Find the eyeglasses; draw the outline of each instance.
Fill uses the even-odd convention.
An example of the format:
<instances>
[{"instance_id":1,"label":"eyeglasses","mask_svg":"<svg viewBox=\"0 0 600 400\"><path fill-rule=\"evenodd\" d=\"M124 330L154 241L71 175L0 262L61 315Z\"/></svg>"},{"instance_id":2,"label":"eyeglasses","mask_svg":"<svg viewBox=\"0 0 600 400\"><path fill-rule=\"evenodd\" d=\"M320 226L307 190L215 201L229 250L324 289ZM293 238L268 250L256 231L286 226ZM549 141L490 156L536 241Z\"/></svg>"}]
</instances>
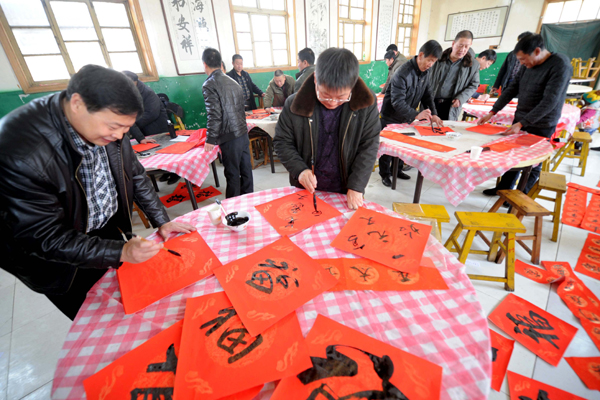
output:
<instances>
[{"instance_id":1,"label":"eyeglasses","mask_svg":"<svg viewBox=\"0 0 600 400\"><path fill-rule=\"evenodd\" d=\"M319 94L319 90L317 88L316 92L317 96L317 99L322 102L344 103L351 101L352 93L351 91L348 99L343 100L337 99L327 99L321 98Z\"/></svg>"}]
</instances>

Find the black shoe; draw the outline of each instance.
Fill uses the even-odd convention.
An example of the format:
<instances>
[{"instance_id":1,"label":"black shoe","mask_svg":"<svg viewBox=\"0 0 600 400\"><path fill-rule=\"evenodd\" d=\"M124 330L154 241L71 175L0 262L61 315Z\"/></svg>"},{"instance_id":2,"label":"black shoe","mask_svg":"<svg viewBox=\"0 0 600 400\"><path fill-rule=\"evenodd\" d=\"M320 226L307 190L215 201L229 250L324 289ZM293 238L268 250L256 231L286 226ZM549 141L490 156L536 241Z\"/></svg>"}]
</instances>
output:
<instances>
[{"instance_id":1,"label":"black shoe","mask_svg":"<svg viewBox=\"0 0 600 400\"><path fill-rule=\"evenodd\" d=\"M590 147L589 150L598 151L600 151L600 147Z\"/></svg>"},{"instance_id":2,"label":"black shoe","mask_svg":"<svg viewBox=\"0 0 600 400\"><path fill-rule=\"evenodd\" d=\"M403 168L402 166L402 171L408 171L412 169L413 167L407 164L404 164Z\"/></svg>"},{"instance_id":3,"label":"black shoe","mask_svg":"<svg viewBox=\"0 0 600 400\"><path fill-rule=\"evenodd\" d=\"M161 175L158 180L160 182L164 182L168 181L172 174L168 173L164 173L166 174Z\"/></svg>"},{"instance_id":4,"label":"black shoe","mask_svg":"<svg viewBox=\"0 0 600 400\"><path fill-rule=\"evenodd\" d=\"M508 202L504 202L501 207L505 208L509 208L510 206L510 204Z\"/></svg>"},{"instance_id":5,"label":"black shoe","mask_svg":"<svg viewBox=\"0 0 600 400\"><path fill-rule=\"evenodd\" d=\"M405 180L409 180L410 178L410 176L401 171L400 172L399 170L397 178L398 177L400 179Z\"/></svg>"},{"instance_id":6,"label":"black shoe","mask_svg":"<svg viewBox=\"0 0 600 400\"><path fill-rule=\"evenodd\" d=\"M170 176L167 181L168 186L169 185L172 185L178 182L180 178L177 174L170 174Z\"/></svg>"},{"instance_id":7,"label":"black shoe","mask_svg":"<svg viewBox=\"0 0 600 400\"><path fill-rule=\"evenodd\" d=\"M496 196L497 194L497 189L495 188L491 188L493 189L487 189L483 191L483 194L487 196Z\"/></svg>"},{"instance_id":8,"label":"black shoe","mask_svg":"<svg viewBox=\"0 0 600 400\"><path fill-rule=\"evenodd\" d=\"M382 178L382 184L387 187L391 187L392 183L390 177L384 177L386 178Z\"/></svg>"}]
</instances>

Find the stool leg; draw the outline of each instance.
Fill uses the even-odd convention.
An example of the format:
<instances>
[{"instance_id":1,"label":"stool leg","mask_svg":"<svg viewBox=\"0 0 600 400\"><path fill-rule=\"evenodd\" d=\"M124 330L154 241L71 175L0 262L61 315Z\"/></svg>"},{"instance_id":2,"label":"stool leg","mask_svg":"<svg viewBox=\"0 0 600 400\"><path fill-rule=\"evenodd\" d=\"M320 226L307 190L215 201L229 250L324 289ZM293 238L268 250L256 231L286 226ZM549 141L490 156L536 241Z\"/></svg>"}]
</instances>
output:
<instances>
[{"instance_id":1,"label":"stool leg","mask_svg":"<svg viewBox=\"0 0 600 400\"><path fill-rule=\"evenodd\" d=\"M589 152L589 143L585 142L582 145L582 147L580 157L582 164L581 168L582 168L581 172L581 176L585 175L587 160Z\"/></svg>"},{"instance_id":2,"label":"stool leg","mask_svg":"<svg viewBox=\"0 0 600 400\"><path fill-rule=\"evenodd\" d=\"M442 226L440 222L438 222L439 231L440 235L440 240L442 237Z\"/></svg>"},{"instance_id":3,"label":"stool leg","mask_svg":"<svg viewBox=\"0 0 600 400\"><path fill-rule=\"evenodd\" d=\"M476 231L472 230L469 230L466 237L465 241L459 254L459 258L458 258L460 263L464 264L468 256Z\"/></svg>"},{"instance_id":4,"label":"stool leg","mask_svg":"<svg viewBox=\"0 0 600 400\"><path fill-rule=\"evenodd\" d=\"M462 227L460 223L459 222L451 234L447 241L444 245L447 250L451 252L455 251L459 253L460 250L457 246L456 249L453 248L456 243L456 241L462 231Z\"/></svg>"},{"instance_id":5,"label":"stool leg","mask_svg":"<svg viewBox=\"0 0 600 400\"><path fill-rule=\"evenodd\" d=\"M506 268L506 277L507 281L505 284L505 290L512 292L515 290L514 274L515 270L515 233L509 233L506 241L507 245Z\"/></svg>"},{"instance_id":6,"label":"stool leg","mask_svg":"<svg viewBox=\"0 0 600 400\"><path fill-rule=\"evenodd\" d=\"M528 195L531 199L535 200L541 191L541 190L539 187L539 180L538 183L537 181L529 192Z\"/></svg>"},{"instance_id":7,"label":"stool leg","mask_svg":"<svg viewBox=\"0 0 600 400\"><path fill-rule=\"evenodd\" d=\"M540 261L541 245L542 240L543 216L536 216L535 219L534 233L534 237L532 251L532 256L531 260L533 264L538 265Z\"/></svg>"},{"instance_id":8,"label":"stool leg","mask_svg":"<svg viewBox=\"0 0 600 400\"><path fill-rule=\"evenodd\" d=\"M570 151L573 146L573 142L571 141L564 146L564 150L559 158L555 163L554 166L551 171L554 172L555 172L558 167L561 163L565 157Z\"/></svg>"},{"instance_id":9,"label":"stool leg","mask_svg":"<svg viewBox=\"0 0 600 400\"><path fill-rule=\"evenodd\" d=\"M488 256L488 261L490 261L495 262L498 252L499 244L498 244L502 237L502 232L494 232L493 235Z\"/></svg>"},{"instance_id":10,"label":"stool leg","mask_svg":"<svg viewBox=\"0 0 600 400\"><path fill-rule=\"evenodd\" d=\"M556 195L554 212L553 217L553 224L554 224L552 236L551 240L554 242L558 241L557 240L558 233L559 229L561 209L562 205L562 201L563 193L557 193Z\"/></svg>"},{"instance_id":11,"label":"stool leg","mask_svg":"<svg viewBox=\"0 0 600 400\"><path fill-rule=\"evenodd\" d=\"M493 212L497 212L501 206L504 202L504 200L501 196L493 206L492 206L488 212L492 213Z\"/></svg>"}]
</instances>

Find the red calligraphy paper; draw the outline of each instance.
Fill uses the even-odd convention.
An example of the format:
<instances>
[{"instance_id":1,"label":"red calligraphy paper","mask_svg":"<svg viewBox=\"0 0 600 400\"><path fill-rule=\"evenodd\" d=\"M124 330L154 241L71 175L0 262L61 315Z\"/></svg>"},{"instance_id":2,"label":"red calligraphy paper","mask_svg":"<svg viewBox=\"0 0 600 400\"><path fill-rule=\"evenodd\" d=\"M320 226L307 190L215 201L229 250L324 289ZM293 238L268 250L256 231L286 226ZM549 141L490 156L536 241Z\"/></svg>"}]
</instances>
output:
<instances>
[{"instance_id":1,"label":"red calligraphy paper","mask_svg":"<svg viewBox=\"0 0 600 400\"><path fill-rule=\"evenodd\" d=\"M565 357L565 359L578 376L590 390L600 390L600 357Z\"/></svg>"},{"instance_id":2,"label":"red calligraphy paper","mask_svg":"<svg viewBox=\"0 0 600 400\"><path fill-rule=\"evenodd\" d=\"M167 154L183 154L198 146L199 142L195 141L191 142L182 142L173 144L163 149L156 151L156 153Z\"/></svg>"},{"instance_id":3,"label":"red calligraphy paper","mask_svg":"<svg viewBox=\"0 0 600 400\"><path fill-rule=\"evenodd\" d=\"M518 144L505 142L502 142L498 143L486 144L486 147L489 147L491 151L498 152L505 152L514 149L523 147L519 145Z\"/></svg>"},{"instance_id":4,"label":"red calligraphy paper","mask_svg":"<svg viewBox=\"0 0 600 400\"><path fill-rule=\"evenodd\" d=\"M148 143L146 144L140 144L134 145L132 146L133 150L137 153L149 150L153 148L160 147L160 144L154 143Z\"/></svg>"},{"instance_id":5,"label":"red calligraphy paper","mask_svg":"<svg viewBox=\"0 0 600 400\"><path fill-rule=\"evenodd\" d=\"M271 399L276 400L334 399L392 399L435 400L440 398L442 367L354 330L319 314L306 339L312 360L311 368L299 374L283 379L277 387Z\"/></svg>"},{"instance_id":6,"label":"red calligraphy paper","mask_svg":"<svg viewBox=\"0 0 600 400\"><path fill-rule=\"evenodd\" d=\"M492 352L492 379L491 388L496 391L500 391L514 347L514 340L509 339L490 329Z\"/></svg>"},{"instance_id":7,"label":"red calligraphy paper","mask_svg":"<svg viewBox=\"0 0 600 400\"><path fill-rule=\"evenodd\" d=\"M592 278L600 280L600 235L589 233L579 257L574 271L576 271Z\"/></svg>"},{"instance_id":8,"label":"red calligraphy paper","mask_svg":"<svg viewBox=\"0 0 600 400\"><path fill-rule=\"evenodd\" d=\"M475 91L478 93L483 94L486 92L488 85L489 84L481 84L477 87L479 88Z\"/></svg>"},{"instance_id":9,"label":"red calligraphy paper","mask_svg":"<svg viewBox=\"0 0 600 400\"><path fill-rule=\"evenodd\" d=\"M202 128L201 129L193 130L177 130L176 132L177 136L186 136L199 135L199 138L206 137L207 128Z\"/></svg>"},{"instance_id":10,"label":"red calligraphy paper","mask_svg":"<svg viewBox=\"0 0 600 400\"><path fill-rule=\"evenodd\" d=\"M581 317L580 322L583 328L597 348L600 350L600 324L591 322L590 320Z\"/></svg>"},{"instance_id":11,"label":"red calligraphy paper","mask_svg":"<svg viewBox=\"0 0 600 400\"><path fill-rule=\"evenodd\" d=\"M164 196L160 197L161 201L165 207L169 208L186 201L190 199L189 192L185 183L179 183L175 189L171 194ZM200 202L211 198L219 195L222 193L220 191L211 186L205 188L201 188L197 186L193 186L193 190L196 200Z\"/></svg>"},{"instance_id":12,"label":"red calligraphy paper","mask_svg":"<svg viewBox=\"0 0 600 400\"><path fill-rule=\"evenodd\" d=\"M528 278L536 282L541 283L552 283L562 279L562 278L547 270L530 265L523 262L519 260L515 260L515 272Z\"/></svg>"},{"instance_id":13,"label":"red calligraphy paper","mask_svg":"<svg viewBox=\"0 0 600 400\"><path fill-rule=\"evenodd\" d=\"M547 138L535 135L530 134L526 134L526 135L519 136L511 139L511 141L524 147L529 147L538 143L542 141L546 141L548 139Z\"/></svg>"},{"instance_id":14,"label":"red calligraphy paper","mask_svg":"<svg viewBox=\"0 0 600 400\"><path fill-rule=\"evenodd\" d=\"M559 319L542 309L511 293L504 299L488 317L497 327L538 356L556 367L569 344L577 332L577 328Z\"/></svg>"},{"instance_id":15,"label":"red calligraphy paper","mask_svg":"<svg viewBox=\"0 0 600 400\"><path fill-rule=\"evenodd\" d=\"M557 399L564 400L586 400L583 398L572 394L546 384L518 374L508 370L508 380L511 400L536 400L544 398L551 400ZM544 397L541 392L546 392Z\"/></svg>"},{"instance_id":16,"label":"red calligraphy paper","mask_svg":"<svg viewBox=\"0 0 600 400\"><path fill-rule=\"evenodd\" d=\"M377 262L396 270L414 274L418 273L421 259L432 228L431 226L417 223L407 220L390 216L360 207L342 229L330 245L339 249Z\"/></svg>"},{"instance_id":17,"label":"red calligraphy paper","mask_svg":"<svg viewBox=\"0 0 600 400\"><path fill-rule=\"evenodd\" d=\"M219 293L188 299L186 305L180 353L175 381L175 400L213 400L272 381L278 380L301 372L311 365L308 349L302 334L295 311L259 335L250 336L225 293Z\"/></svg>"},{"instance_id":18,"label":"red calligraphy paper","mask_svg":"<svg viewBox=\"0 0 600 400\"><path fill-rule=\"evenodd\" d=\"M365 258L339 258L335 259L321 259L317 260L323 268L338 280L338 284L328 291L359 290L390 291L429 290L447 290L448 287L439 271L435 268L420 266L416 274L407 273L389 268L384 265Z\"/></svg>"},{"instance_id":19,"label":"red calligraphy paper","mask_svg":"<svg viewBox=\"0 0 600 400\"><path fill-rule=\"evenodd\" d=\"M467 131L479 133L487 135L494 135L499 134L507 130L507 128L502 126L487 124L483 124L485 125L476 125L472 127L466 128Z\"/></svg>"},{"instance_id":20,"label":"red calligraphy paper","mask_svg":"<svg viewBox=\"0 0 600 400\"><path fill-rule=\"evenodd\" d=\"M445 136L447 132L455 132L449 127L440 127L434 126L435 131L436 132L432 131L431 126L415 126L415 128L419 133L422 136Z\"/></svg>"},{"instance_id":21,"label":"red calligraphy paper","mask_svg":"<svg viewBox=\"0 0 600 400\"><path fill-rule=\"evenodd\" d=\"M313 200L313 195L307 191L303 190L275 200L255 206L255 207L279 234L283 236L287 236L295 234L314 225L321 223L335 217L342 215L338 210L322 200L317 195L317 210L315 211Z\"/></svg>"},{"instance_id":22,"label":"red calligraphy paper","mask_svg":"<svg viewBox=\"0 0 600 400\"><path fill-rule=\"evenodd\" d=\"M313 298L336 285L337 281L334 277L324 271L320 265L297 246L288 237L284 237L250 255L232 262L214 271L215 275L224 289L239 315L247 330L254 336L258 335Z\"/></svg>"},{"instance_id":23,"label":"red calligraphy paper","mask_svg":"<svg viewBox=\"0 0 600 400\"><path fill-rule=\"evenodd\" d=\"M266 118L270 116L270 114L266 113L259 113L257 114L247 115L246 118L248 120L261 120Z\"/></svg>"},{"instance_id":24,"label":"red calligraphy paper","mask_svg":"<svg viewBox=\"0 0 600 400\"><path fill-rule=\"evenodd\" d=\"M400 133L389 131L383 130L380 135L385 138L412 145L419 147L426 148L434 151L441 152L449 152L457 149L451 147L418 139L404 135Z\"/></svg>"},{"instance_id":25,"label":"red calligraphy paper","mask_svg":"<svg viewBox=\"0 0 600 400\"><path fill-rule=\"evenodd\" d=\"M269 112L265 109L256 109L251 111L253 112L251 113L256 114L269 114Z\"/></svg>"},{"instance_id":26,"label":"red calligraphy paper","mask_svg":"<svg viewBox=\"0 0 600 400\"><path fill-rule=\"evenodd\" d=\"M159 300L212 274L214 268L219 268L222 264L197 231L164 242L165 247L180 254L181 258L163 250L146 262L135 264L125 263L117 270L117 274L125 313L130 314L138 311Z\"/></svg>"}]
</instances>

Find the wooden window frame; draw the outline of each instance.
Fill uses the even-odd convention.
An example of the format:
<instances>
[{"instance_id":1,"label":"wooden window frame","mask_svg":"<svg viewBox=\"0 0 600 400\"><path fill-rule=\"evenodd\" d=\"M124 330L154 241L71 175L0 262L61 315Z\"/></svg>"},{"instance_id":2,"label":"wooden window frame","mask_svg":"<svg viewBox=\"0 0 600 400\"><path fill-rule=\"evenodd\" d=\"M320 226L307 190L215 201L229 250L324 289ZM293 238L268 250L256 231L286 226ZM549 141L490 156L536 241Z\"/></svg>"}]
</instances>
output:
<instances>
[{"instance_id":1,"label":"wooden window frame","mask_svg":"<svg viewBox=\"0 0 600 400\"><path fill-rule=\"evenodd\" d=\"M348 23L354 25L363 25L363 53L367 57L363 60L358 60L360 64L367 64L371 62L371 47L373 28L372 24L373 18L373 0L364 0L364 20L354 20L350 19L351 8L352 8L351 4L352 0L348 0L348 18L344 18L340 17L340 2L338 0L337 5L337 9L338 21L337 26L339 30L339 24L344 24ZM337 37L338 47L344 48L344 42L340 43L340 38L344 38L344 32L338 32ZM353 43L359 43L354 41Z\"/></svg>"},{"instance_id":2,"label":"wooden window frame","mask_svg":"<svg viewBox=\"0 0 600 400\"><path fill-rule=\"evenodd\" d=\"M411 30L409 49L410 55L402 54L406 57L412 56L417 54L417 49L418 33L420 21L421 11L421 0L414 0L413 9L413 20L412 24L408 24L400 23L400 13L397 14L398 20L396 30L396 39L394 43L398 44L399 30L401 27L405 28L409 27ZM400 52L400 48L398 51Z\"/></svg>"},{"instance_id":3,"label":"wooden window frame","mask_svg":"<svg viewBox=\"0 0 600 400\"><path fill-rule=\"evenodd\" d=\"M536 32L536 33L540 34L543 21L547 8L550 3L563 3L568 1L570 0L545 0L543 5L542 12L540 16L538 26ZM599 18L593 18L595 19L576 21L560 22L556 22L559 24L563 24L580 23L592 21L600 20ZM583 4L584 0L583 0L581 6L583 6ZM581 12L581 8L580 6L580 10Z\"/></svg>"},{"instance_id":4,"label":"wooden window frame","mask_svg":"<svg viewBox=\"0 0 600 400\"><path fill-rule=\"evenodd\" d=\"M70 80L34 81L13 33L13 29L30 29L36 27L30 26L11 28L3 11L0 6L0 41L5 51L22 90L26 93L34 93L65 90ZM158 73L154 61L144 22L138 0L102 0L102 2L125 4L130 26L143 73L139 75L141 81L158 81ZM55 37L60 53L63 57L68 71L71 77L75 73L72 63L50 4L50 0L41 0L49 22L49 27L43 26L51 29ZM111 67L110 57L103 38L101 29L93 5L93 0L59 0L87 4L97 35L99 44L107 65Z\"/></svg>"},{"instance_id":5,"label":"wooden window frame","mask_svg":"<svg viewBox=\"0 0 600 400\"><path fill-rule=\"evenodd\" d=\"M295 8L295 1L289 0L284 0L286 9L282 10L260 9L260 0L257 0L257 8L238 6L233 5L232 0L229 0L230 13L236 54L240 52L238 43L237 32L234 15L236 13L243 13L248 14L252 45L253 63L254 67L250 68L244 68L244 70L254 73L267 72L271 72L279 69L284 71L297 69L297 66L292 64L291 53L291 44L289 22L290 14L288 10L290 5ZM270 32L270 15L283 16L285 20L288 60L288 64L284 65L277 65L264 67L262 66L257 67L254 36L252 30L252 26L251 15L269 15L269 34ZM270 38L271 48L271 56L274 63L273 43ZM295 9L293 15L295 16Z\"/></svg>"}]
</instances>

